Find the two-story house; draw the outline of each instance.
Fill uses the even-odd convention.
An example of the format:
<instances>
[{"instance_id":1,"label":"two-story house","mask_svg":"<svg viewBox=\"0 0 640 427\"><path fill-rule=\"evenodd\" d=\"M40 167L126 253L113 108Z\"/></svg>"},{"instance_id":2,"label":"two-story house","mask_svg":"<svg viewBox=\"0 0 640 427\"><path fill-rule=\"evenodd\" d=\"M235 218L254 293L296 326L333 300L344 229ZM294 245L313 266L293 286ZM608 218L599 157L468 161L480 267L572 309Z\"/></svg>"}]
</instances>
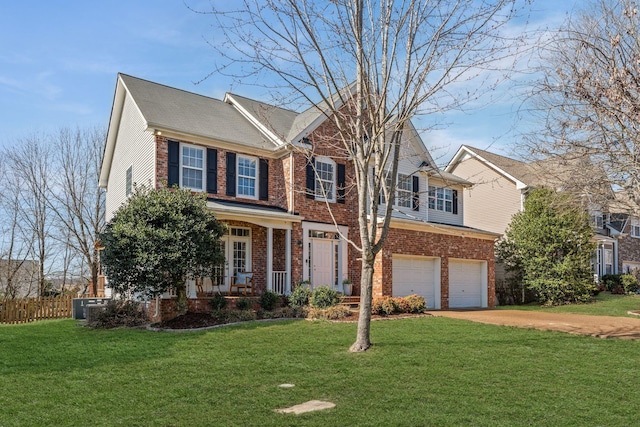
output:
<instances>
[{"instance_id":1,"label":"two-story house","mask_svg":"<svg viewBox=\"0 0 640 427\"><path fill-rule=\"evenodd\" d=\"M568 191L581 196L590 197L586 202L594 229L594 240L598 248L594 255L593 266L594 274L600 277L605 274L614 274L640 266L640 239L634 238L632 224L639 224L634 218L622 213L615 203L611 203L614 195L609 188L600 188L589 195L585 187L594 190L606 182L593 167L567 168L561 163L551 165L544 161L527 163L469 146L463 144L444 170L474 182L473 186L465 188L463 197L465 206L464 219L465 224L503 234L511 221L513 215L522 210L527 193L537 186L547 186L563 191ZM497 269L497 280L505 278L502 267L499 263ZM640 238L640 227L636 232Z\"/></svg>"},{"instance_id":2,"label":"two-story house","mask_svg":"<svg viewBox=\"0 0 640 427\"><path fill-rule=\"evenodd\" d=\"M352 280L357 294L360 275L359 254L348 241L358 242L357 203L349 158L330 141L335 132L320 103L300 113L228 93L223 100L214 99L119 73L117 81L99 185L106 189L107 221L126 200L134 185L147 185L153 188L176 185L207 194L208 206L229 229L222 242L227 261L219 276L188 284L188 295L195 299L200 291L229 291L230 280L239 272L253 272L255 293L267 290L287 295L296 283L308 280L313 286L328 285L342 292L344 279ZM437 168L417 132L412 128L405 132L393 218L388 238L376 261L374 296L419 294L425 296L429 308L470 307L489 307L494 305L494 268L493 245L497 234L468 227L464 222L463 188L472 183Z\"/></svg>"}]
</instances>

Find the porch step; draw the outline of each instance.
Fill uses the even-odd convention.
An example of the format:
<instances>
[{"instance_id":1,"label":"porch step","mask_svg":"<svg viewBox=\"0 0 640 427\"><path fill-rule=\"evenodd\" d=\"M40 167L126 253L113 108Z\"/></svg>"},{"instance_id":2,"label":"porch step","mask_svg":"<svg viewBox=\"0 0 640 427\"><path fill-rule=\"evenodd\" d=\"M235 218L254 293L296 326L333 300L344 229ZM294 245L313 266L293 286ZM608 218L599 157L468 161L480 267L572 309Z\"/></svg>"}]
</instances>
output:
<instances>
[{"instance_id":1,"label":"porch step","mask_svg":"<svg viewBox=\"0 0 640 427\"><path fill-rule=\"evenodd\" d=\"M345 305L350 307L351 308L359 308L360 298L359 296L344 296L343 298L342 305Z\"/></svg>"}]
</instances>

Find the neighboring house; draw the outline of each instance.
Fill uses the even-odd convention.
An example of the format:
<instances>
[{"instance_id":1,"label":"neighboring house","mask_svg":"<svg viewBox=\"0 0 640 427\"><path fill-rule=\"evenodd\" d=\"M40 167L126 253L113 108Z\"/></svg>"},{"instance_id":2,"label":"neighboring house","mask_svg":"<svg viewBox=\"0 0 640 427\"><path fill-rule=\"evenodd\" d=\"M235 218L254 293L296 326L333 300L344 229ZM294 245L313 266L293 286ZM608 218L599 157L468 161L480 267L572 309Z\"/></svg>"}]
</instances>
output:
<instances>
[{"instance_id":1,"label":"neighboring house","mask_svg":"<svg viewBox=\"0 0 640 427\"><path fill-rule=\"evenodd\" d=\"M176 185L207 194L209 207L229 229L222 241L227 263L216 277L187 283L189 298L197 297L199 291L229 291L230 279L240 272L253 271L256 294L271 289L280 294L288 294L294 284L307 280L314 286L329 285L342 292L344 279L352 280L357 293L361 267L358 255L346 239L359 242L357 208L352 169L346 155L332 143L333 123L325 117L322 103L299 113L228 93L221 101L119 73L116 87L99 186L107 188L106 207L108 220L129 195L134 185L169 186ZM461 194L469 182L437 168L414 128L405 131L405 142L399 168L399 182L389 236L376 261L373 296L423 294L430 308L469 307L490 307L495 304L493 244L497 234L467 227L463 220L465 209ZM311 161L304 153L314 152Z\"/></svg>"},{"instance_id":2,"label":"neighboring house","mask_svg":"<svg viewBox=\"0 0 640 427\"><path fill-rule=\"evenodd\" d=\"M549 186L558 190L571 192L585 197L589 195L591 199L587 201L595 234L594 239L598 247L593 262L594 274L600 277L605 274L613 274L623 271L623 260L629 265L636 262L640 267L640 239L626 237L630 235L631 223L620 223L619 216L613 216L608 213L612 207L607 192L614 196L609 188L603 188L604 181L595 168L587 166L580 168L563 168L563 164L557 163L552 165L543 161L527 163L469 146L462 145L444 170L475 183L472 187L465 188L463 199L465 207L464 222L467 226L475 227L503 234L511 221L512 216L523 209L525 199L529 191L538 186ZM496 275L498 280L504 279L504 269L498 264L496 268ZM588 192L598 187L598 191Z\"/></svg>"},{"instance_id":3,"label":"neighboring house","mask_svg":"<svg viewBox=\"0 0 640 427\"><path fill-rule=\"evenodd\" d=\"M39 267L38 263L34 260L6 259L0 259L0 299L9 299L29 297L34 297L38 296L38 271Z\"/></svg>"},{"instance_id":4,"label":"neighboring house","mask_svg":"<svg viewBox=\"0 0 640 427\"><path fill-rule=\"evenodd\" d=\"M616 258L618 271L620 273L633 273L637 275L640 273L640 218L636 215L630 214L633 210L625 194L618 191L615 195L615 201L609 205L609 209L610 213L606 216L603 219L609 234L617 240L618 244L618 253Z\"/></svg>"}]
</instances>

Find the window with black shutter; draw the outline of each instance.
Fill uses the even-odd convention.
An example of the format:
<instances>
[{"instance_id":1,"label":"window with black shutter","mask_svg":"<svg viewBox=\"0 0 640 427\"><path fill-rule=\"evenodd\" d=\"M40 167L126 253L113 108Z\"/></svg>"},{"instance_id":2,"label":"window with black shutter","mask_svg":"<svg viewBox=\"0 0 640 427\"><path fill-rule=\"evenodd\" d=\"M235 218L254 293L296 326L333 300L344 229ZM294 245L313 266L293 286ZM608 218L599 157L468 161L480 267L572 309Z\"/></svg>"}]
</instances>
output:
<instances>
[{"instance_id":1,"label":"window with black shutter","mask_svg":"<svg viewBox=\"0 0 640 427\"><path fill-rule=\"evenodd\" d=\"M226 195L236 197L236 154L231 152L227 152L226 157Z\"/></svg>"},{"instance_id":2,"label":"window with black shutter","mask_svg":"<svg viewBox=\"0 0 640 427\"><path fill-rule=\"evenodd\" d=\"M269 197L268 198L269 192L268 184L269 178L269 164L268 160L264 159L260 159L259 162L259 200L267 201Z\"/></svg>"}]
</instances>

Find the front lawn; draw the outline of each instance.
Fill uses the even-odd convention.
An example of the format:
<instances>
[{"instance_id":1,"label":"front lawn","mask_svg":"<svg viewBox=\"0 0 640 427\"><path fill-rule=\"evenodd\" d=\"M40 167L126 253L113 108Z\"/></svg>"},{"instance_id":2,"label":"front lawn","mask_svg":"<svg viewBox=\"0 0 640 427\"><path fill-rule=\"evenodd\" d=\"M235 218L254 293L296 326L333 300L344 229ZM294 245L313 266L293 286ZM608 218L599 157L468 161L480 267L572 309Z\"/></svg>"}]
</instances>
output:
<instances>
[{"instance_id":1,"label":"front lawn","mask_svg":"<svg viewBox=\"0 0 640 427\"><path fill-rule=\"evenodd\" d=\"M373 349L361 355L346 352L355 337L356 324L300 321L258 322L194 333L157 333L144 330L93 330L77 326L74 320L49 321L33 324L0 326L0 426L206 426L280 426L284 425L321 426L437 426L592 425L623 426L636 425L640 411L640 370L638 364L640 341L594 338L560 333L481 324L446 318L430 317L372 323ZM298 416L278 414L272 410L314 399L335 402L337 408ZM279 388L281 383L294 383L294 389Z\"/></svg>"},{"instance_id":2,"label":"front lawn","mask_svg":"<svg viewBox=\"0 0 640 427\"><path fill-rule=\"evenodd\" d=\"M614 295L608 292L601 292L595 297L593 302L584 304L574 304L551 307L542 307L536 304L520 305L508 305L496 307L502 309L531 310L540 311L594 315L618 316L627 317L637 317L627 313L630 311L640 311L640 295Z\"/></svg>"}]
</instances>

